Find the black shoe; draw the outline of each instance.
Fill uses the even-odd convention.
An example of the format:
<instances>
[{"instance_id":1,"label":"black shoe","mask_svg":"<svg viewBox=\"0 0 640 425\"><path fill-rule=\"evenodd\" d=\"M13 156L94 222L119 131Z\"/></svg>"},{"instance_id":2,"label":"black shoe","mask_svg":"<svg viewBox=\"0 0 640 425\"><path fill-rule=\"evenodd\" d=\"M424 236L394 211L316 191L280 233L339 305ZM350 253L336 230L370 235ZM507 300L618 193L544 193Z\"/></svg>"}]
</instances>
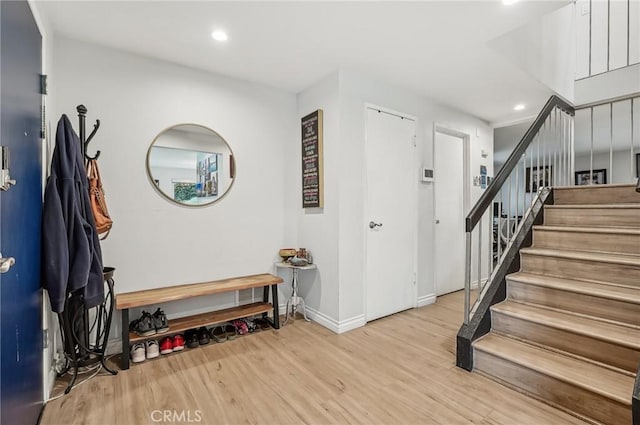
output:
<instances>
[{"instance_id":1,"label":"black shoe","mask_svg":"<svg viewBox=\"0 0 640 425\"><path fill-rule=\"evenodd\" d=\"M154 325L154 320L150 313L143 311L142 312L141 318L133 321L130 325L130 330L134 331L137 335L145 337L150 336L156 334L156 329Z\"/></svg>"},{"instance_id":2,"label":"black shoe","mask_svg":"<svg viewBox=\"0 0 640 425\"><path fill-rule=\"evenodd\" d=\"M159 307L155 313L154 312L153 319L155 328L157 333L164 333L169 331L169 326L167 318L163 310L162 311Z\"/></svg>"},{"instance_id":3,"label":"black shoe","mask_svg":"<svg viewBox=\"0 0 640 425\"><path fill-rule=\"evenodd\" d=\"M210 341L209 332L206 327L202 326L204 327L199 328L197 332L197 335L198 341L200 345L204 345L209 344Z\"/></svg>"},{"instance_id":4,"label":"black shoe","mask_svg":"<svg viewBox=\"0 0 640 425\"><path fill-rule=\"evenodd\" d=\"M186 346L189 348L197 348L199 344L199 342L198 333L196 329L192 329L185 332Z\"/></svg>"}]
</instances>

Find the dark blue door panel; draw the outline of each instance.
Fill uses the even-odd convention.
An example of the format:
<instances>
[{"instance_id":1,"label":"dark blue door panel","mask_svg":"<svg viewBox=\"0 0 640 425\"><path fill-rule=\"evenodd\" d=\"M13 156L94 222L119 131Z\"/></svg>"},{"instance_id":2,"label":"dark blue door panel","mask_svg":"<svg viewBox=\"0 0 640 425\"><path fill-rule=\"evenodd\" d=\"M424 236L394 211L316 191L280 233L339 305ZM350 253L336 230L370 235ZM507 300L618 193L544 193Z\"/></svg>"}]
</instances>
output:
<instances>
[{"instance_id":1,"label":"dark blue door panel","mask_svg":"<svg viewBox=\"0 0 640 425\"><path fill-rule=\"evenodd\" d=\"M10 147L10 175L18 183L7 191L0 192L0 251L4 257L15 257L15 265L6 273L0 275L0 424L36 424L42 405L42 337L40 269L41 185L41 160L39 75L41 71L41 37L29 7L26 1L0 1L0 65L1 69L0 78L0 145Z\"/></svg>"}]
</instances>

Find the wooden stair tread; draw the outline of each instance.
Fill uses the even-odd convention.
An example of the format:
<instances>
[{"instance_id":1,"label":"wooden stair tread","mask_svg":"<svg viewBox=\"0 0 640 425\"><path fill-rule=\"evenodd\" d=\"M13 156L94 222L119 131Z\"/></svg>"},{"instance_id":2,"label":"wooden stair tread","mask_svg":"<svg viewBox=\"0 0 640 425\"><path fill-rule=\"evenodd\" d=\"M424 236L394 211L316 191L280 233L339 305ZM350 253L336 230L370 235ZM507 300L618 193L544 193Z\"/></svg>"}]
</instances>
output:
<instances>
[{"instance_id":1,"label":"wooden stair tread","mask_svg":"<svg viewBox=\"0 0 640 425\"><path fill-rule=\"evenodd\" d=\"M505 301L491 307L492 311L498 312L513 317L517 317L524 320L546 326L567 331L603 341L609 342L636 350L640 350L640 330L623 325L606 322L586 317L584 315L578 316L570 313L566 313L559 311L513 301Z\"/></svg>"},{"instance_id":2,"label":"wooden stair tread","mask_svg":"<svg viewBox=\"0 0 640 425\"><path fill-rule=\"evenodd\" d=\"M640 304L640 288L587 281L570 279L537 274L524 272L517 272L507 276L507 280L511 280L527 284L563 290L570 292L633 303Z\"/></svg>"},{"instance_id":3,"label":"wooden stair tread","mask_svg":"<svg viewBox=\"0 0 640 425\"><path fill-rule=\"evenodd\" d=\"M634 384L634 378L630 376L578 359L547 350L510 338L491 333L474 342L474 348L503 359L554 378L580 387L608 398L613 399L625 405L631 406L632 392Z\"/></svg>"},{"instance_id":4,"label":"wooden stair tread","mask_svg":"<svg viewBox=\"0 0 640 425\"><path fill-rule=\"evenodd\" d=\"M640 208L640 203L623 203L619 204L561 204L545 205L545 208L550 209L636 209Z\"/></svg>"},{"instance_id":5,"label":"wooden stair tread","mask_svg":"<svg viewBox=\"0 0 640 425\"><path fill-rule=\"evenodd\" d=\"M636 255L630 255L626 254L583 251L561 250L557 249L539 248L532 247L530 248L524 248L520 250L521 253L533 255L552 257L581 260L591 262L601 262L624 265L635 266L640 266L640 256Z\"/></svg>"},{"instance_id":6,"label":"wooden stair tread","mask_svg":"<svg viewBox=\"0 0 640 425\"><path fill-rule=\"evenodd\" d=\"M635 188L635 184L631 183L608 183L610 184L586 185L578 185L560 186L554 187L554 190L560 189L561 190L572 190L576 189L579 190L593 188L611 188L622 187Z\"/></svg>"},{"instance_id":7,"label":"wooden stair tread","mask_svg":"<svg viewBox=\"0 0 640 425\"><path fill-rule=\"evenodd\" d=\"M567 232L584 233L609 234L613 234L636 235L640 237L640 229L636 228L620 227L606 227L602 226L596 227L591 226L589 227L572 226L554 225L534 225L532 229L540 231L558 231Z\"/></svg>"}]
</instances>

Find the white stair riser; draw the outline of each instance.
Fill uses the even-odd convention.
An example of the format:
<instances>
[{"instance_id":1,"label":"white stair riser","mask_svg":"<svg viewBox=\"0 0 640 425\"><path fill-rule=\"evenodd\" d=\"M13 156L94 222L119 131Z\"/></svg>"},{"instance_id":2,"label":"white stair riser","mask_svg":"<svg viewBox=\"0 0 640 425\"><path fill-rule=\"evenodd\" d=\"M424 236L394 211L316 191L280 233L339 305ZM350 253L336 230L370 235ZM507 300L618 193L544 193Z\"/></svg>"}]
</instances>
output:
<instances>
[{"instance_id":1,"label":"white stair riser","mask_svg":"<svg viewBox=\"0 0 640 425\"><path fill-rule=\"evenodd\" d=\"M546 208L544 212L544 224L558 226L578 226L587 227L591 226L604 227L621 227L640 228L640 208Z\"/></svg>"},{"instance_id":2,"label":"white stair riser","mask_svg":"<svg viewBox=\"0 0 640 425\"><path fill-rule=\"evenodd\" d=\"M634 185L629 185L613 187L608 187L604 186L580 187L561 189L555 189L553 193L554 199L554 203L559 205L564 204L609 204L632 203L640 203L640 194L636 193Z\"/></svg>"},{"instance_id":3,"label":"white stair riser","mask_svg":"<svg viewBox=\"0 0 640 425\"><path fill-rule=\"evenodd\" d=\"M640 305L634 303L567 291L560 289L528 284L511 280L507 277L507 285L508 297L513 300L546 306L615 321L640 326Z\"/></svg>"},{"instance_id":4,"label":"white stair riser","mask_svg":"<svg viewBox=\"0 0 640 425\"><path fill-rule=\"evenodd\" d=\"M569 330L560 329L544 324L533 322L522 318L504 314L498 311L492 311L492 329L497 332L567 352L635 373L640 357L640 352L625 346L589 336L575 333ZM577 316L575 320L581 320Z\"/></svg>"},{"instance_id":5,"label":"white stair riser","mask_svg":"<svg viewBox=\"0 0 640 425\"><path fill-rule=\"evenodd\" d=\"M624 265L605 262L589 261L567 258L537 255L521 252L521 271L539 274L575 279L580 279L600 282L633 286L640 286L640 265Z\"/></svg>"},{"instance_id":6,"label":"white stair riser","mask_svg":"<svg viewBox=\"0 0 640 425\"><path fill-rule=\"evenodd\" d=\"M516 387L538 398L576 414L591 418L604 424L612 425L623 424L627 425L631 423L631 410L628 406L593 392L517 364L474 348L474 368L511 386Z\"/></svg>"},{"instance_id":7,"label":"white stair riser","mask_svg":"<svg viewBox=\"0 0 640 425\"><path fill-rule=\"evenodd\" d=\"M570 250L596 251L614 253L623 253L640 255L640 235L636 234L604 233L573 232L569 231L553 230L535 229L534 233L533 246L537 248L565 249Z\"/></svg>"}]
</instances>

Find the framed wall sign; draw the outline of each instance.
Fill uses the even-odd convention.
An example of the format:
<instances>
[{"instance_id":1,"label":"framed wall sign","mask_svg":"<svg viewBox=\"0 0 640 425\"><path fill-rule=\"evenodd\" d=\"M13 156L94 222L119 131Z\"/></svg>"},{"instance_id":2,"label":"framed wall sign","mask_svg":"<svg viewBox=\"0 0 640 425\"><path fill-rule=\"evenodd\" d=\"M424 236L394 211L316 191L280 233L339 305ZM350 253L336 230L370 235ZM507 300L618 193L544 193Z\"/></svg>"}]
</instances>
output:
<instances>
[{"instance_id":1,"label":"framed wall sign","mask_svg":"<svg viewBox=\"0 0 640 425\"><path fill-rule=\"evenodd\" d=\"M323 208L323 111L319 109L301 119L302 165L302 204L303 208Z\"/></svg>"}]
</instances>

